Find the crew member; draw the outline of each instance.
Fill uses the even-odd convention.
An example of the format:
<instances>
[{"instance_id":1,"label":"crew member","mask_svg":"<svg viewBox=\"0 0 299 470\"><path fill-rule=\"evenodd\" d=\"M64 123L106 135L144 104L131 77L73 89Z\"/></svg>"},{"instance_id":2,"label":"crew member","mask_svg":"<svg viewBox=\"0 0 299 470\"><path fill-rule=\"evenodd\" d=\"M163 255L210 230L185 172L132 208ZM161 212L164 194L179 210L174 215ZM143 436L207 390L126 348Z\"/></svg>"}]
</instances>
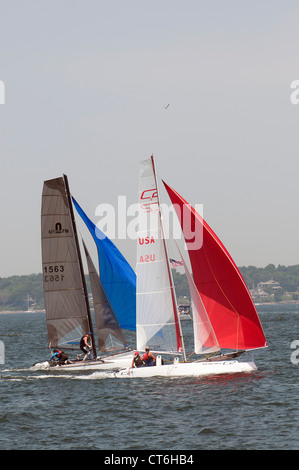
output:
<instances>
[{"instance_id":1,"label":"crew member","mask_svg":"<svg viewBox=\"0 0 299 470\"><path fill-rule=\"evenodd\" d=\"M90 354L91 348L92 350L91 339L91 332L89 332L81 338L80 343L80 349L83 351L84 355L83 361L85 361Z\"/></svg>"},{"instance_id":2,"label":"crew member","mask_svg":"<svg viewBox=\"0 0 299 470\"><path fill-rule=\"evenodd\" d=\"M136 351L135 354L134 359L133 357L131 368L136 367L136 368L144 366L144 363L140 356L138 351Z\"/></svg>"},{"instance_id":3,"label":"crew member","mask_svg":"<svg viewBox=\"0 0 299 470\"><path fill-rule=\"evenodd\" d=\"M148 345L145 349L145 354L144 354L142 359L144 362L145 366L154 366L156 362L156 358L155 357L150 351L150 349Z\"/></svg>"},{"instance_id":4,"label":"crew member","mask_svg":"<svg viewBox=\"0 0 299 470\"><path fill-rule=\"evenodd\" d=\"M63 364L68 363L68 355L62 351L56 350L54 350L54 352L50 359L50 361L54 359L55 358L58 362L58 364L59 366Z\"/></svg>"}]
</instances>

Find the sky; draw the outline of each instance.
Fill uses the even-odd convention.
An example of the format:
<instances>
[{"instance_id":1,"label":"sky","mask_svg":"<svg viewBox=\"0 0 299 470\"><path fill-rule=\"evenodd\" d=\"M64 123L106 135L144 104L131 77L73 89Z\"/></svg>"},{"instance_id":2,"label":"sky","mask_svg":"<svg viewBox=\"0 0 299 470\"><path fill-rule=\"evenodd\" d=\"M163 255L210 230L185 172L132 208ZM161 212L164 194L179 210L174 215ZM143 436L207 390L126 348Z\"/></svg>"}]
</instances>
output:
<instances>
[{"instance_id":1,"label":"sky","mask_svg":"<svg viewBox=\"0 0 299 470\"><path fill-rule=\"evenodd\" d=\"M299 173L299 105L291 99L291 83L299 78L298 44L299 40L299 5L297 1L186 0L154 0L147 2L140 0L54 0L47 2L36 0L0 0L0 80L4 85L5 103L0 104L1 235L0 252L0 277L41 272L40 223L42 181L67 174L72 193L95 224L99 222L99 206L107 203L119 211L119 197L125 198L127 207L137 202L139 162L154 154L158 177L164 180L192 204L203 204L203 216L224 244L238 266L294 265L299 263L298 177ZM136 243L133 239L113 240L134 268L136 260ZM167 198L160 184L161 198Z\"/></svg>"}]
</instances>

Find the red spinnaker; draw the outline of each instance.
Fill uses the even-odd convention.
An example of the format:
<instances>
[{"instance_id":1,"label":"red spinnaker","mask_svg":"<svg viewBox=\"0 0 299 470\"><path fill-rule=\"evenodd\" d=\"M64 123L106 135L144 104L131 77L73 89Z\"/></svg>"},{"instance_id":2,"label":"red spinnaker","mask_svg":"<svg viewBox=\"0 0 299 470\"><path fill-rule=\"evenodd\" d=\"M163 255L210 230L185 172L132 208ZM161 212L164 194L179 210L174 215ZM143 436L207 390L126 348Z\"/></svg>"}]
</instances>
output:
<instances>
[{"instance_id":1,"label":"red spinnaker","mask_svg":"<svg viewBox=\"0 0 299 470\"><path fill-rule=\"evenodd\" d=\"M173 189L163 181L166 189L178 216L187 246L195 283L203 302L211 322L220 347L239 350L266 347L267 345L259 317L248 289L237 267L226 249L217 236L200 215Z\"/></svg>"}]
</instances>

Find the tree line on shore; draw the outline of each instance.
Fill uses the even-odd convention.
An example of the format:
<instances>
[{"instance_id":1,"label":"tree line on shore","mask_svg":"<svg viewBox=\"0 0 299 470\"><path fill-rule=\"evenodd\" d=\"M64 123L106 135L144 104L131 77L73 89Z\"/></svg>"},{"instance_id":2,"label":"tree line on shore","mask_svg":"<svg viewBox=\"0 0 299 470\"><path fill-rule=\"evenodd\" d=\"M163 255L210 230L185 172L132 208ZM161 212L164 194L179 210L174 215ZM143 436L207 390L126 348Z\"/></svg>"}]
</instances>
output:
<instances>
[{"instance_id":1,"label":"tree line on shore","mask_svg":"<svg viewBox=\"0 0 299 470\"><path fill-rule=\"evenodd\" d=\"M0 278L0 310L11 310L44 309L44 299L42 273L37 274L25 275L17 275L4 278ZM281 289L280 292L281 296L285 293L292 293L294 299L299 298L299 265L285 266L270 264L264 268L260 268L252 266L244 267L238 267L249 289L253 289L261 282L265 282L273 280L279 283ZM179 303L188 303L190 297L187 279L185 274L174 269L172 269L176 291ZM89 276L85 276L88 290L90 293L89 280ZM280 300L277 296L275 300Z\"/></svg>"}]
</instances>

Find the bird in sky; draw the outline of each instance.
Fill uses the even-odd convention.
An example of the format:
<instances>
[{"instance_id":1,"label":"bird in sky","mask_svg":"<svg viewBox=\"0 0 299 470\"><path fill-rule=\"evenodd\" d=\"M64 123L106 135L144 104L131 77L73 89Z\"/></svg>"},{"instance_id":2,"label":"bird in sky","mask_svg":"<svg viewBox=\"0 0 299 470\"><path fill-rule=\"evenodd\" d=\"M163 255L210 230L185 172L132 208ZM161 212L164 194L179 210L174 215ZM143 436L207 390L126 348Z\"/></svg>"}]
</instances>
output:
<instances>
[{"instance_id":1,"label":"bird in sky","mask_svg":"<svg viewBox=\"0 0 299 470\"><path fill-rule=\"evenodd\" d=\"M171 105L167 104L166 106L162 106L165 110L169 108L168 107Z\"/></svg>"}]
</instances>

